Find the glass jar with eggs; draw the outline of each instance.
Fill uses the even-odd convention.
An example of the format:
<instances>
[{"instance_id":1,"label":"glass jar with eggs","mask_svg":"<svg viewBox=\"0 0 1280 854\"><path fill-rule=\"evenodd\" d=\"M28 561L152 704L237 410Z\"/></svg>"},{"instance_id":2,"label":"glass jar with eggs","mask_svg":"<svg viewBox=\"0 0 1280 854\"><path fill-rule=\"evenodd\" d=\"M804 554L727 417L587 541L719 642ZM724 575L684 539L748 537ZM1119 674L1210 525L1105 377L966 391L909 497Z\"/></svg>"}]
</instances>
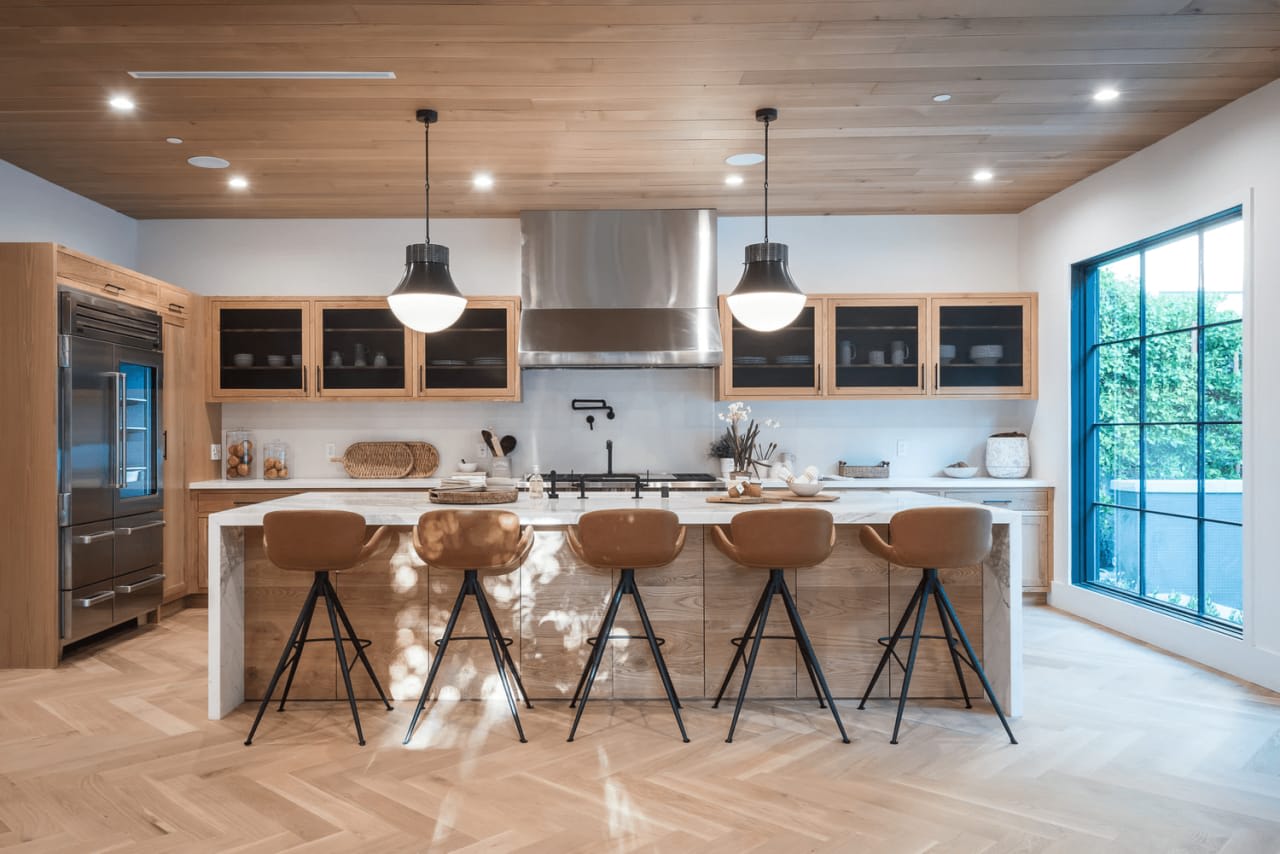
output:
<instances>
[{"instance_id":1,"label":"glass jar with eggs","mask_svg":"<svg viewBox=\"0 0 1280 854\"><path fill-rule=\"evenodd\" d=\"M224 432L223 457L225 479L247 479L255 476L258 451L254 435L251 431L240 429L232 429Z\"/></svg>"}]
</instances>

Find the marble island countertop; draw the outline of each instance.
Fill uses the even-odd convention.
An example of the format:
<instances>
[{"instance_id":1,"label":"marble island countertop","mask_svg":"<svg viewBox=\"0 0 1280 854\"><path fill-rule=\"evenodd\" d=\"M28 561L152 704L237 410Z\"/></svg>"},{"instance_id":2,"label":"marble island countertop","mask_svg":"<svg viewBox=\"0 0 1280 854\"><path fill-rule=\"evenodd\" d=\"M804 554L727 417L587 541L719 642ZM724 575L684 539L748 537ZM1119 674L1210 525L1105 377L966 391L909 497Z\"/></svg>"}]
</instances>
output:
<instances>
[{"instance_id":1,"label":"marble island countertop","mask_svg":"<svg viewBox=\"0 0 1280 854\"><path fill-rule=\"evenodd\" d=\"M299 478L285 480L249 479L200 481L191 483L188 488L201 491L218 490L240 491L245 490L301 490L326 489L355 490L423 490L438 487L442 478L356 479L345 477ZM935 490L992 489L1038 489L1049 488L1053 485L1048 481L1029 478L1012 479L985 477L962 479L939 476L906 476L885 478L845 479L824 481L824 488L832 490L879 490L926 489ZM779 488L784 486L783 481L764 480L765 488ZM718 484L708 483L709 488L719 488Z\"/></svg>"},{"instance_id":2,"label":"marble island countertop","mask_svg":"<svg viewBox=\"0 0 1280 854\"><path fill-rule=\"evenodd\" d=\"M706 502L707 494L699 492L675 492L666 500L650 492L637 501L625 493L591 492L586 500L563 494L557 499L534 500L522 493L515 503L487 505L488 509L505 509L518 513L522 523L543 526L573 525L582 514L593 510L625 508L659 508L674 511L684 525L710 525L728 523L738 511L791 507L816 507L831 511L837 524L887 524L895 512L915 507L962 506L967 502L909 491L872 492L846 492L833 502L790 502L763 504L720 504ZM274 510L329 509L346 510L362 514L371 525L413 526L422 513L451 506L431 503L421 494L390 492L309 492L214 513L209 519L224 527L259 527L265 514ZM995 524L1016 524L1021 520L1018 512L987 506Z\"/></svg>"}]
</instances>

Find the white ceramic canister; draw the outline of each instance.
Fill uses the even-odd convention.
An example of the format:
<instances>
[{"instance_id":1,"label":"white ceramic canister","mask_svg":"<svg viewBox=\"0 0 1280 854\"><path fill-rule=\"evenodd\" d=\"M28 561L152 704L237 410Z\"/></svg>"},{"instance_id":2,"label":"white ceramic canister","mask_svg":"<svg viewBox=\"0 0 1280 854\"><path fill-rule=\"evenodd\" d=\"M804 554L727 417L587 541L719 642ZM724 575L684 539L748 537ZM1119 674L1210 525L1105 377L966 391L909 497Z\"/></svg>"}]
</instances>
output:
<instances>
[{"instance_id":1,"label":"white ceramic canister","mask_svg":"<svg viewBox=\"0 0 1280 854\"><path fill-rule=\"evenodd\" d=\"M1029 440L1025 435L1016 434L1014 435L993 435L987 439L985 464L989 476L999 478L1020 478L1026 476L1030 469Z\"/></svg>"}]
</instances>

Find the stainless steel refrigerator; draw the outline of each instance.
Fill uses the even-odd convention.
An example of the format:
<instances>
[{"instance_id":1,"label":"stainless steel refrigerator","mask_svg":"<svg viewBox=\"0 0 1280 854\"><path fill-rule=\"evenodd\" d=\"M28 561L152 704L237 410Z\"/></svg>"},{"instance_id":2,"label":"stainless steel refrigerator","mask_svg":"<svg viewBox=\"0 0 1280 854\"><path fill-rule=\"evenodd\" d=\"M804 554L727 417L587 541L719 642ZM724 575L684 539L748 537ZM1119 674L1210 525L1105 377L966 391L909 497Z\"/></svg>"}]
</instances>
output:
<instances>
[{"instance_id":1,"label":"stainless steel refrigerator","mask_svg":"<svg viewBox=\"0 0 1280 854\"><path fill-rule=\"evenodd\" d=\"M59 452L60 630L64 645L159 608L163 590L163 477L164 437L162 421L162 321L157 313L67 289L59 290Z\"/></svg>"}]
</instances>

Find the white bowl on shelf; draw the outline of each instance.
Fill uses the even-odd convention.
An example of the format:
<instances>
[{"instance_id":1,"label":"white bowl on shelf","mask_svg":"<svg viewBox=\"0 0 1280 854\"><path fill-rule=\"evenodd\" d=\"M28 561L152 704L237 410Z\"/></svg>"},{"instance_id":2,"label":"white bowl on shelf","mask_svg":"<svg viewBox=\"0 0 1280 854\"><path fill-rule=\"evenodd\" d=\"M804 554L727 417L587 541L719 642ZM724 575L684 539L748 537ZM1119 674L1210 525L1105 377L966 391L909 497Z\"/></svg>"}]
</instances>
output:
<instances>
[{"instance_id":1,"label":"white bowl on shelf","mask_svg":"<svg viewBox=\"0 0 1280 854\"><path fill-rule=\"evenodd\" d=\"M253 366L255 359L254 354L250 353L238 353L233 355L233 363L236 368L248 368Z\"/></svg>"},{"instance_id":2,"label":"white bowl on shelf","mask_svg":"<svg viewBox=\"0 0 1280 854\"><path fill-rule=\"evenodd\" d=\"M275 368L280 368L285 366L287 361L285 355L268 355L267 360L268 366Z\"/></svg>"},{"instance_id":3,"label":"white bowl on shelf","mask_svg":"<svg viewBox=\"0 0 1280 854\"><path fill-rule=\"evenodd\" d=\"M949 466L942 469L945 476L960 479L967 479L976 476L978 469L976 466L967 466L963 467Z\"/></svg>"},{"instance_id":4,"label":"white bowl on shelf","mask_svg":"<svg viewBox=\"0 0 1280 854\"><path fill-rule=\"evenodd\" d=\"M808 497L816 495L822 490L823 486L822 482L811 482L794 480L788 484L790 490L797 496Z\"/></svg>"}]
</instances>

